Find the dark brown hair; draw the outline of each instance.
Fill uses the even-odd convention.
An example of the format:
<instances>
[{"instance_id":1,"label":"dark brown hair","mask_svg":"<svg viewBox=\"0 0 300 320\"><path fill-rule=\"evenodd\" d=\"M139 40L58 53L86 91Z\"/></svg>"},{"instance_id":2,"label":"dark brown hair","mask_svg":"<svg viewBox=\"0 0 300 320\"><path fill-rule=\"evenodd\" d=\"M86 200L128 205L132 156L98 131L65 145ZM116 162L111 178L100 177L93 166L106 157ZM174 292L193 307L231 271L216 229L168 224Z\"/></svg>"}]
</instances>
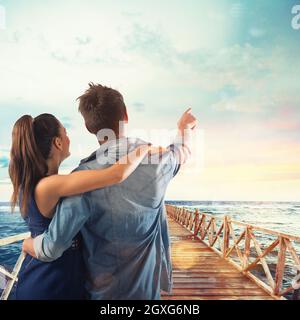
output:
<instances>
[{"instance_id":1,"label":"dark brown hair","mask_svg":"<svg viewBox=\"0 0 300 320\"><path fill-rule=\"evenodd\" d=\"M119 132L119 122L122 121L127 120L127 112L123 97L118 91L108 87L103 86L99 84L89 83L89 87L84 94L77 98L79 101L79 110L83 117L87 128L91 133L96 134L102 129L110 129L114 131L118 136Z\"/></svg>"},{"instance_id":2,"label":"dark brown hair","mask_svg":"<svg viewBox=\"0 0 300 320\"><path fill-rule=\"evenodd\" d=\"M11 199L11 205L13 211L18 201L19 203L22 214L26 213L29 199L35 187L39 180L46 176L48 171L48 167L46 161L49 157L51 150L53 139L60 136L59 130L60 128L60 122L52 114L42 114L33 119L30 115L25 115L18 119L13 127L12 136L12 144L10 156L9 173L13 186L13 193Z\"/></svg>"}]
</instances>

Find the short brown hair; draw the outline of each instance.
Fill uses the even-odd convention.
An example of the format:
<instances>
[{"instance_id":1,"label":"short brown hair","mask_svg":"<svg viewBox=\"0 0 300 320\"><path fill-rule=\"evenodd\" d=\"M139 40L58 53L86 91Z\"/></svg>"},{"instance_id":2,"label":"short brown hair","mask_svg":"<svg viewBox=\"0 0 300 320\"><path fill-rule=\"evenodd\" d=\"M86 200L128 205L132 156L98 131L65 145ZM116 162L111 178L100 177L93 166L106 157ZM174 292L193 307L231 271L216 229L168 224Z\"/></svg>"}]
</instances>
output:
<instances>
[{"instance_id":1,"label":"short brown hair","mask_svg":"<svg viewBox=\"0 0 300 320\"><path fill-rule=\"evenodd\" d=\"M114 131L118 136L119 132L119 122L127 120L127 112L123 97L118 91L108 87L99 84L89 83L89 87L84 94L77 98L79 101L79 111L82 115L84 119L87 128L91 133L96 134L102 129L110 129Z\"/></svg>"}]
</instances>

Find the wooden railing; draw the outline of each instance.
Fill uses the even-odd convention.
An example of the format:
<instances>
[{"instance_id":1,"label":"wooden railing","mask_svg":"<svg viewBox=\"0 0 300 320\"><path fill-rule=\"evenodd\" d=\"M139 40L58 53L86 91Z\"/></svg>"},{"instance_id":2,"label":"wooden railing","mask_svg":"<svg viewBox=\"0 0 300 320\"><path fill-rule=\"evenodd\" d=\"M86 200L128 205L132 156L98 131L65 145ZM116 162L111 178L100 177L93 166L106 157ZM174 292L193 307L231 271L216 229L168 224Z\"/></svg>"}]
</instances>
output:
<instances>
[{"instance_id":1,"label":"wooden railing","mask_svg":"<svg viewBox=\"0 0 300 320\"><path fill-rule=\"evenodd\" d=\"M25 255L22 251L14 267L12 272L7 271L6 269L0 266L0 273L8 279L7 283L1 295L0 300L7 300L10 294L13 287L14 283L18 281L18 274L20 270L23 261L25 257ZM0 239L0 246L4 246L21 241L31 236L29 232L26 233L24 233Z\"/></svg>"},{"instance_id":2,"label":"wooden railing","mask_svg":"<svg viewBox=\"0 0 300 320\"><path fill-rule=\"evenodd\" d=\"M200 213L198 209L193 210L170 205L166 205L167 212L171 217L189 230L193 236L201 240L245 275L251 279L259 286L271 295L277 298L283 298L288 294L293 292L293 299L297 299L299 293L297 279L297 270L300 271L300 259L297 253L295 244L300 244L300 237L291 235L233 220L229 216L219 217L204 213ZM286 266L290 269L294 267L295 276L292 280L284 277ZM267 261L267 257L272 253L276 268L271 269ZM284 289L283 285L284 279L288 284ZM261 235L265 235L263 239L259 239Z\"/></svg>"}]
</instances>

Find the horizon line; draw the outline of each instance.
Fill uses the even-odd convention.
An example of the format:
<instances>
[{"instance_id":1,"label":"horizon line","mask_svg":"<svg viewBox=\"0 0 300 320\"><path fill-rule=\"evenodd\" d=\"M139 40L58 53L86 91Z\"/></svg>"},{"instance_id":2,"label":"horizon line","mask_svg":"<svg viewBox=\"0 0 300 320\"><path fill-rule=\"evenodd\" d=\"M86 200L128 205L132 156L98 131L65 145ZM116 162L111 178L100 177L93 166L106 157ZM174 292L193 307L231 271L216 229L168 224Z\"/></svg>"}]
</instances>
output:
<instances>
[{"instance_id":1,"label":"horizon line","mask_svg":"<svg viewBox=\"0 0 300 320\"><path fill-rule=\"evenodd\" d=\"M197 200L171 199L166 199L165 202L267 202L286 203L300 203L300 201L298 200L221 200L223 199L217 200ZM3 203L10 203L10 200L0 200L0 204Z\"/></svg>"}]
</instances>

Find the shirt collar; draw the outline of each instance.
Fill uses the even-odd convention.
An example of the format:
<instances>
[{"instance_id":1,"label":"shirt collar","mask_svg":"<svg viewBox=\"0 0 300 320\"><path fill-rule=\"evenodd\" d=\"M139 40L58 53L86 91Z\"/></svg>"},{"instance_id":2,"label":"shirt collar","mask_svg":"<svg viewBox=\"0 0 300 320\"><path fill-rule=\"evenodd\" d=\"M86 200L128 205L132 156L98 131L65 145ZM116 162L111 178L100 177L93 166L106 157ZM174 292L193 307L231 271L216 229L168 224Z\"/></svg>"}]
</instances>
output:
<instances>
[{"instance_id":1,"label":"shirt collar","mask_svg":"<svg viewBox=\"0 0 300 320\"><path fill-rule=\"evenodd\" d=\"M89 156L85 158L80 161L80 165L95 160L97 155L98 155L105 152L110 149L119 149L119 150L121 154L129 150L125 150L123 149L125 148L127 149L127 146L142 144L146 144L146 142L138 138L122 137L123 138L113 139L108 141L100 145L100 147Z\"/></svg>"}]
</instances>

